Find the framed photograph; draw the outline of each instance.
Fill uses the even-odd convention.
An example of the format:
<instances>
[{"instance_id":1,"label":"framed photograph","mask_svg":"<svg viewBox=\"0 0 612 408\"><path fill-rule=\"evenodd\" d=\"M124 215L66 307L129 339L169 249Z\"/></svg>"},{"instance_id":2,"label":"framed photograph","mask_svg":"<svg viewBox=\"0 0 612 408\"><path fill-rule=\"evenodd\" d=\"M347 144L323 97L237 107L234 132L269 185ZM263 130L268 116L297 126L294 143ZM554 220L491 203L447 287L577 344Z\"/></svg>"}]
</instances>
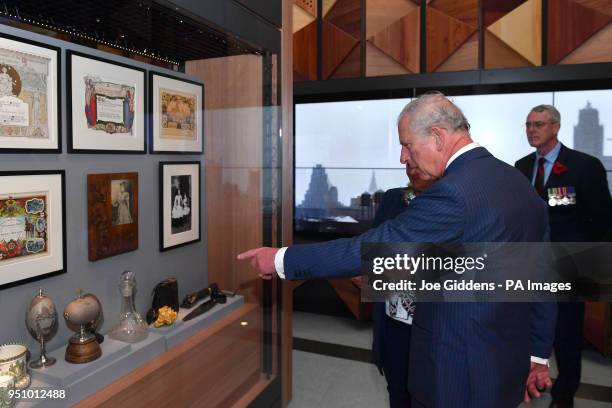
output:
<instances>
[{"instance_id":1,"label":"framed photograph","mask_svg":"<svg viewBox=\"0 0 612 408\"><path fill-rule=\"evenodd\" d=\"M66 54L67 64L68 149L72 153L121 153L142 154L146 153L145 108L145 70L128 65L68 50Z\"/></svg>"},{"instance_id":2,"label":"framed photograph","mask_svg":"<svg viewBox=\"0 0 612 408\"><path fill-rule=\"evenodd\" d=\"M203 111L204 89L203 84L182 79L168 75L150 71L149 76L150 110L150 149L151 153L187 153L192 154L203 153Z\"/></svg>"},{"instance_id":3,"label":"framed photograph","mask_svg":"<svg viewBox=\"0 0 612 408\"><path fill-rule=\"evenodd\" d=\"M0 287L21 281L35 279L44 275L66 272L65 199L65 174L63 170L11 172L0 172Z\"/></svg>"},{"instance_id":4,"label":"framed photograph","mask_svg":"<svg viewBox=\"0 0 612 408\"><path fill-rule=\"evenodd\" d=\"M200 225L200 162L160 162L159 166L160 210L160 251L164 251L188 244L200 241L201 230Z\"/></svg>"},{"instance_id":5,"label":"framed photograph","mask_svg":"<svg viewBox=\"0 0 612 408\"><path fill-rule=\"evenodd\" d=\"M88 197L88 246L89 260L94 261L138 249L138 173L132 172L130 173L93 174L87 175Z\"/></svg>"},{"instance_id":6,"label":"framed photograph","mask_svg":"<svg viewBox=\"0 0 612 408\"><path fill-rule=\"evenodd\" d=\"M0 33L0 153L60 153L62 148L60 125L61 120L60 105L60 48Z\"/></svg>"}]
</instances>

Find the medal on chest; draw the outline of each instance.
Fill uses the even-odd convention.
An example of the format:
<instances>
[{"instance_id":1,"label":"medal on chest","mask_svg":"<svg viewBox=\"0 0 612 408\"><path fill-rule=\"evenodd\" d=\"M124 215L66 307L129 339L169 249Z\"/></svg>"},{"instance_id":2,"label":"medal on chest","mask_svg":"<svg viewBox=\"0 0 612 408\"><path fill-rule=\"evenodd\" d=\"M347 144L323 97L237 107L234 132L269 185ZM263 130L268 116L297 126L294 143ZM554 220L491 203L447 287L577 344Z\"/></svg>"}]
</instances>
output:
<instances>
[{"instance_id":1,"label":"medal on chest","mask_svg":"<svg viewBox=\"0 0 612 408\"><path fill-rule=\"evenodd\" d=\"M566 186L564 187L553 187L547 189L548 205L552 207L559 206L576 205L576 195L575 190L573 186Z\"/></svg>"}]
</instances>

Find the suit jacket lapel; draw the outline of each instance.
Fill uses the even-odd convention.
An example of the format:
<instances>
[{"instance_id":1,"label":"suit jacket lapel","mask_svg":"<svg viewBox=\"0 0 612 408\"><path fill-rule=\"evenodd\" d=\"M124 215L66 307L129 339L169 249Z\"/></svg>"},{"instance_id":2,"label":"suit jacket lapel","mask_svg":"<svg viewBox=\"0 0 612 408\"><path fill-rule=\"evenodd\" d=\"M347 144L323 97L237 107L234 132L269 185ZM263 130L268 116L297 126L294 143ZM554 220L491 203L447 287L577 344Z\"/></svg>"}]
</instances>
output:
<instances>
[{"instance_id":1,"label":"suit jacket lapel","mask_svg":"<svg viewBox=\"0 0 612 408\"><path fill-rule=\"evenodd\" d=\"M524 174L531 184L532 181L533 171L535 163L536 155L535 153L531 153L527 158L528 159L521 161L525 164L520 164L519 166L519 170Z\"/></svg>"}]
</instances>

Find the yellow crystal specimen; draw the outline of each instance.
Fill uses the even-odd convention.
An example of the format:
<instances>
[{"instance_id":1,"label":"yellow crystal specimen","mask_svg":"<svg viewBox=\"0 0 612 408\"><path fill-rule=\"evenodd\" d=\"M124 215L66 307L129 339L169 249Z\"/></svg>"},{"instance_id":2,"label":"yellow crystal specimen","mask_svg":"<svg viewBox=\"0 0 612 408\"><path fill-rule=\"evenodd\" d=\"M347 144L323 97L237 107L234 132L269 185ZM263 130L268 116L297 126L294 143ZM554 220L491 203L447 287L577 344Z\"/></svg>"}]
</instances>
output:
<instances>
[{"instance_id":1,"label":"yellow crystal specimen","mask_svg":"<svg viewBox=\"0 0 612 408\"><path fill-rule=\"evenodd\" d=\"M171 308L167 306L162 306L158 311L158 316L153 325L157 328L163 325L172 325L177 317L177 313Z\"/></svg>"}]
</instances>

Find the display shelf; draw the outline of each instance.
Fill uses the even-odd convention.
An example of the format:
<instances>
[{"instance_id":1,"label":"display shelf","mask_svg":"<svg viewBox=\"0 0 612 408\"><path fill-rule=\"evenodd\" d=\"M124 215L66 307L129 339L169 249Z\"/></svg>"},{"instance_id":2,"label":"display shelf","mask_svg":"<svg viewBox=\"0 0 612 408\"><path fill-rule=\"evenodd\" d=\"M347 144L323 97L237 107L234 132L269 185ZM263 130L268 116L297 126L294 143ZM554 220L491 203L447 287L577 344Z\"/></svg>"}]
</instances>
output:
<instances>
[{"instance_id":1,"label":"display shelf","mask_svg":"<svg viewBox=\"0 0 612 408\"><path fill-rule=\"evenodd\" d=\"M72 364L65 361L64 356L65 348L55 350L48 354L57 359L57 364L43 369L29 369L32 380L31 388L65 389L68 397L62 401L52 401L48 400L21 402L17 404L17 408L59 406L72 405L92 394L146 363L187 339L216 321L224 317L244 304L244 298L239 296L228 298L227 303L217 305L207 312L187 322L181 319L207 299L200 302L191 309L180 309L176 322L171 326L165 326L157 329L150 325L148 338L138 343L131 344L112 339L106 336L104 342L100 345L102 349L102 356L93 362L82 364Z\"/></svg>"},{"instance_id":2,"label":"display shelf","mask_svg":"<svg viewBox=\"0 0 612 408\"><path fill-rule=\"evenodd\" d=\"M197 308L201 304L209 299L208 297L198 303L190 309L180 309L176 320L174 324L170 326L163 326L156 329L152 324L149 328L149 331L155 333L163 333L166 341L166 347L171 348L185 340L206 326L230 313L245 303L243 296L235 296L233 297L228 297L226 304L217 304L209 311L193 319L186 322L182 321L183 318Z\"/></svg>"},{"instance_id":3,"label":"display shelf","mask_svg":"<svg viewBox=\"0 0 612 408\"><path fill-rule=\"evenodd\" d=\"M34 369L30 370L32 378L59 388L65 388L91 373L95 372L130 352L130 344L110 339L106 336L104 341L100 346L102 350L101 357L89 363L81 364L73 364L66 361L64 357L65 348L55 350L48 354L57 360L53 366L42 369Z\"/></svg>"}]
</instances>

